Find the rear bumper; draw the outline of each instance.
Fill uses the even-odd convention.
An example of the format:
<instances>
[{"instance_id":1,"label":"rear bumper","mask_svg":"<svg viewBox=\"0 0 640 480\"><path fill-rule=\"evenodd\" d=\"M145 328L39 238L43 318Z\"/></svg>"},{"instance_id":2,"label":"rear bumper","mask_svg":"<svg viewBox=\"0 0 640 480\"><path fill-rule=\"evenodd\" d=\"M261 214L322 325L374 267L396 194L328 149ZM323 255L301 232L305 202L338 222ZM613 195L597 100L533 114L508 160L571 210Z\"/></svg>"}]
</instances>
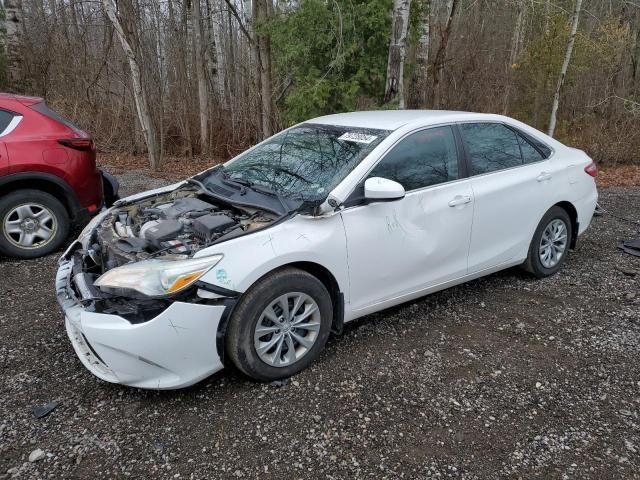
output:
<instances>
[{"instance_id":1,"label":"rear bumper","mask_svg":"<svg viewBox=\"0 0 640 480\"><path fill-rule=\"evenodd\" d=\"M78 297L72 286L73 259L67 260L62 259L56 278L56 292L59 303L64 313L67 333L76 353L85 367L96 376L106 381L146 389L176 389L191 385L222 369L223 365L216 349L216 335L225 307L221 305L207 305L182 302L175 302L156 317L142 323L133 323L117 315L93 312L84 305L86 301Z\"/></svg>"},{"instance_id":2,"label":"rear bumper","mask_svg":"<svg viewBox=\"0 0 640 480\"><path fill-rule=\"evenodd\" d=\"M574 202L577 212L577 219L579 226L578 235L581 235L589 226L592 220L598 201L598 192L594 185L593 190L590 190L588 194Z\"/></svg>"}]
</instances>

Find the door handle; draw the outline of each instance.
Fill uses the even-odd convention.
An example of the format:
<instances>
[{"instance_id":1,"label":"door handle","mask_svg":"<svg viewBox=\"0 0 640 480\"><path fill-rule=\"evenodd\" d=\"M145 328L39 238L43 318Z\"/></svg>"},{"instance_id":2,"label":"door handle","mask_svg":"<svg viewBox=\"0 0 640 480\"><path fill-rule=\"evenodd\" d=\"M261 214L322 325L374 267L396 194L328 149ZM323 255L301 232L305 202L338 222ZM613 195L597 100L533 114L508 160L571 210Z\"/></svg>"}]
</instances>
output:
<instances>
[{"instance_id":1,"label":"door handle","mask_svg":"<svg viewBox=\"0 0 640 480\"><path fill-rule=\"evenodd\" d=\"M450 207L454 207L463 205L467 204L471 202L471 196L465 195L466 196L456 195L448 204Z\"/></svg>"},{"instance_id":2,"label":"door handle","mask_svg":"<svg viewBox=\"0 0 640 480\"><path fill-rule=\"evenodd\" d=\"M552 177L551 173L543 172L537 177L537 181L540 182L546 181L551 179Z\"/></svg>"}]
</instances>

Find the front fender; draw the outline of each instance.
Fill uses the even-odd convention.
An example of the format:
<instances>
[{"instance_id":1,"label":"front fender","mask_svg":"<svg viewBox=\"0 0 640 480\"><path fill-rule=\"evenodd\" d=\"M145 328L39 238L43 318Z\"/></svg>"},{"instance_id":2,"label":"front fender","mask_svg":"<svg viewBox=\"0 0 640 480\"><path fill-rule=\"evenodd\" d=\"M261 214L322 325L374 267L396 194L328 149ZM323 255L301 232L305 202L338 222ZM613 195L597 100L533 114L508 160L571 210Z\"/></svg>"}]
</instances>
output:
<instances>
[{"instance_id":1,"label":"front fender","mask_svg":"<svg viewBox=\"0 0 640 480\"><path fill-rule=\"evenodd\" d=\"M239 292L246 292L258 279L276 269L295 262L310 262L315 263L329 270L336 280L340 289L348 300L348 270L345 232L340 215L325 217L310 217L300 215L275 226L207 248L198 253L197 257L221 253L225 255L219 264L201 278L202 281L227 289Z\"/></svg>"}]
</instances>

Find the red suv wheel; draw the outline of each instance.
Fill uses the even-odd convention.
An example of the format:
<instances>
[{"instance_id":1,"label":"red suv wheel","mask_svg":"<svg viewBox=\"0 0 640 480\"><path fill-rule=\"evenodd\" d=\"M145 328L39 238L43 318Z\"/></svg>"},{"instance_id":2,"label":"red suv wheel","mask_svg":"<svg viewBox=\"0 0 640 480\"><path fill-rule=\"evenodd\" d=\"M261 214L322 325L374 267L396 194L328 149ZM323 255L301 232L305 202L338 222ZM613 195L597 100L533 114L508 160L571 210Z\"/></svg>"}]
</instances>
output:
<instances>
[{"instance_id":1,"label":"red suv wheel","mask_svg":"<svg viewBox=\"0 0 640 480\"><path fill-rule=\"evenodd\" d=\"M0 235L0 254L22 258L33 258L48 254L60 247L67 237L70 229L69 215L60 201L49 193L36 190L17 190L0 198L0 214L2 235Z\"/></svg>"}]
</instances>

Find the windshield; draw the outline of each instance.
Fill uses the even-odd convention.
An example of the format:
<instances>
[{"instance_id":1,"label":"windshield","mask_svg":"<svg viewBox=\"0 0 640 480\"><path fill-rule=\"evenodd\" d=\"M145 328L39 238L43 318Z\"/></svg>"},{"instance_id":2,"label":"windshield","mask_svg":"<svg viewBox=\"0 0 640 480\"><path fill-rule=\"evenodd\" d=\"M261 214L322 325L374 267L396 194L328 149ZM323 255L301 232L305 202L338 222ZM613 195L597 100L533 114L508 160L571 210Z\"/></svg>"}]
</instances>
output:
<instances>
[{"instance_id":1,"label":"windshield","mask_svg":"<svg viewBox=\"0 0 640 480\"><path fill-rule=\"evenodd\" d=\"M271 138L216 170L214 174L221 174L227 179L248 185L265 187L283 196L295 195L306 201L314 201L324 199L335 186L388 135L389 131L368 129L309 124L304 124L281 133Z\"/></svg>"}]
</instances>

